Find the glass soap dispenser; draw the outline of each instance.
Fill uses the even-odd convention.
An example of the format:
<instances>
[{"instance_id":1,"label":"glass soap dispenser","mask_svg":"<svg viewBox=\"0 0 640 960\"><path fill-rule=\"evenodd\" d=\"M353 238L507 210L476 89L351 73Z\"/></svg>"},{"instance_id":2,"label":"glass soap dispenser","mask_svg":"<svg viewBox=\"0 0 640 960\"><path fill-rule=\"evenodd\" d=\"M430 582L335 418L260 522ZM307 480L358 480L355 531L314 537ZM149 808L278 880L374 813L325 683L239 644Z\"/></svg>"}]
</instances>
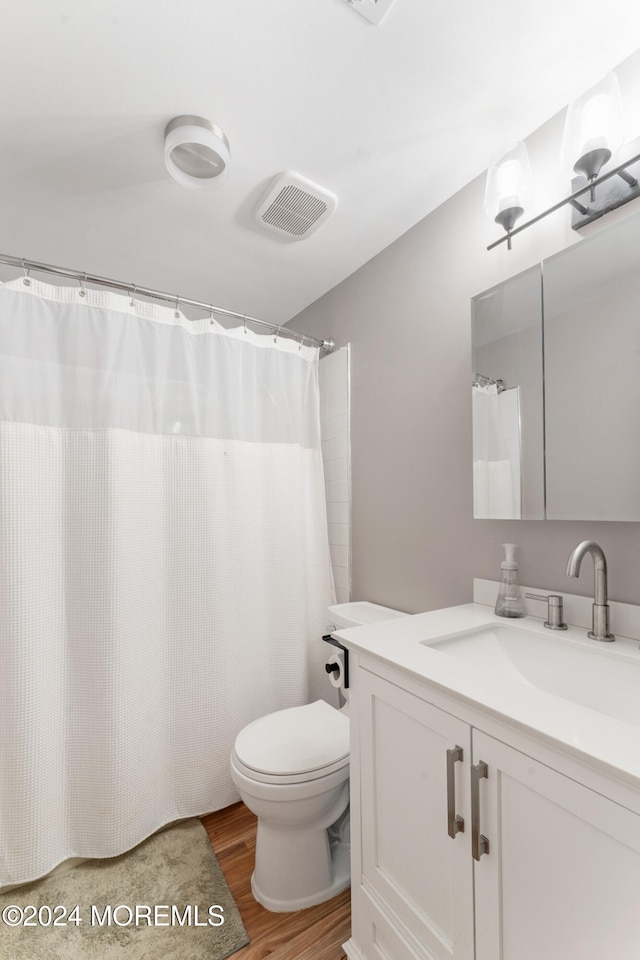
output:
<instances>
[{"instance_id":1,"label":"glass soap dispenser","mask_svg":"<svg viewBox=\"0 0 640 960\"><path fill-rule=\"evenodd\" d=\"M525 616L524 604L520 590L518 574L518 565L515 559L516 544L503 544L505 551L505 559L501 565L502 572L499 590L495 608L495 614L502 617L517 618Z\"/></svg>"}]
</instances>

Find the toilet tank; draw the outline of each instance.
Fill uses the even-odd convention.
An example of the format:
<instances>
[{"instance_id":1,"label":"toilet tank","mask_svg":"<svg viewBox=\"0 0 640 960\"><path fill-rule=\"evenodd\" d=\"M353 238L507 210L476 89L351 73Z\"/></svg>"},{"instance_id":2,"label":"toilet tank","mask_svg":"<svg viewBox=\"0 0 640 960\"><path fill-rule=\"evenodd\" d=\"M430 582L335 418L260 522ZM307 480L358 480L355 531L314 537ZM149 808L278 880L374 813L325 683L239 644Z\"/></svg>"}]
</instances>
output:
<instances>
[{"instance_id":1,"label":"toilet tank","mask_svg":"<svg viewBox=\"0 0 640 960\"><path fill-rule=\"evenodd\" d=\"M331 625L328 629L328 633L338 629L344 629L409 615L400 611L367 601L356 601L331 605L327 608Z\"/></svg>"}]
</instances>

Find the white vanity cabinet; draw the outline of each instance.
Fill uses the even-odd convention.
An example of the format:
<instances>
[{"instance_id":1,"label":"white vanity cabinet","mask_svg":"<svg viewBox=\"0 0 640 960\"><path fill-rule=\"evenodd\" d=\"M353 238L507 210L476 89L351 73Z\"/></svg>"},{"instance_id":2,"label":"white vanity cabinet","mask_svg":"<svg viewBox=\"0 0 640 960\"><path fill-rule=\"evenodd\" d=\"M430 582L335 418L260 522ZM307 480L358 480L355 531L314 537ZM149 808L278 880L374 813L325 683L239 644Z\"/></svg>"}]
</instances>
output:
<instances>
[{"instance_id":1,"label":"white vanity cabinet","mask_svg":"<svg viewBox=\"0 0 640 960\"><path fill-rule=\"evenodd\" d=\"M481 783L480 810L482 831L489 837L490 853L474 863L476 960L563 960L567 958L633 960L640 957L640 815L498 740L473 729L473 757L485 763L490 777Z\"/></svg>"},{"instance_id":2,"label":"white vanity cabinet","mask_svg":"<svg viewBox=\"0 0 640 960\"><path fill-rule=\"evenodd\" d=\"M491 717L482 730L482 714L414 677L403 683L403 674L374 659L352 656L351 720L353 732L351 771L352 807L352 938L345 947L351 960L582 960L639 960L640 951L640 814L603 794L601 777L595 790L576 779L577 766L569 763L570 775L563 771L563 755L543 746L537 758L509 744L519 737L506 723L502 732Z\"/></svg>"},{"instance_id":3,"label":"white vanity cabinet","mask_svg":"<svg viewBox=\"0 0 640 960\"><path fill-rule=\"evenodd\" d=\"M473 958L473 893L470 863L470 823L465 815L464 831L451 840L448 834L447 805L447 750L459 747L463 760L453 763L454 789L458 816L469 810L468 781L462 771L471 749L471 729L467 724L367 670L359 670L354 689L358 712L360 777L360 804L352 789L352 810L358 803L362 840L361 863L352 872L352 879L361 875L364 895L389 908L401 924L424 947L424 955L439 960ZM357 893L354 883L353 928L357 930ZM368 960L380 955L359 944Z\"/></svg>"}]
</instances>

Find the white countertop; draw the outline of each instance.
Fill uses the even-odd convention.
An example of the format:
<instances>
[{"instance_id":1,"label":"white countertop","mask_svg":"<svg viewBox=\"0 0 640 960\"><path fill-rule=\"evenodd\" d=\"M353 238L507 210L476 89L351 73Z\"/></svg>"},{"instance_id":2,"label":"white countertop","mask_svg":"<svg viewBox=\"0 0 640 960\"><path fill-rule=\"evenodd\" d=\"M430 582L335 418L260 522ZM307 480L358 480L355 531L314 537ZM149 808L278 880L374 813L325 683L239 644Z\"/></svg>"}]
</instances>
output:
<instances>
[{"instance_id":1,"label":"white countertop","mask_svg":"<svg viewBox=\"0 0 640 960\"><path fill-rule=\"evenodd\" d=\"M495 616L491 608L482 604L473 603L337 631L333 634L350 649L360 651L428 682L474 706L565 748L577 757L618 776L640 789L640 726L611 717L516 680L468 663L428 646L428 642L482 626L503 624L514 630L524 630L561 643L578 644L597 656L612 657L628 662L640 662L640 648L637 640L619 638L610 645L587 639L585 629L570 626L567 631L557 632L545 629L541 619L528 616L520 619L507 619Z\"/></svg>"}]
</instances>

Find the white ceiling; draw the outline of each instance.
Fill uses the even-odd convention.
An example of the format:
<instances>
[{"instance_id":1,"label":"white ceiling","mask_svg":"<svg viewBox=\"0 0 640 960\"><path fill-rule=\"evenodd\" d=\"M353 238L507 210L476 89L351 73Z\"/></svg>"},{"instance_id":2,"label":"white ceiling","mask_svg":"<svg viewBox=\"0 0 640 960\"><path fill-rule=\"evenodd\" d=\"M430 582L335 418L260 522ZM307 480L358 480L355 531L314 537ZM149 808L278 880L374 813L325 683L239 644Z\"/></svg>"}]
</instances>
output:
<instances>
[{"instance_id":1,"label":"white ceiling","mask_svg":"<svg viewBox=\"0 0 640 960\"><path fill-rule=\"evenodd\" d=\"M35 259L167 291L282 323L342 280L486 168L491 153L507 139L523 138L637 46L640 3L609 0L603 22L601 5L582 0L395 0L378 26L369 23L341 0L74 0L27 0L3 4L0 59L3 98L0 149L0 253ZM168 120L179 114L200 114L222 127L231 143L231 163L226 179L206 190L190 192L169 178L163 163L163 132ZM287 169L301 173L338 195L338 210L306 241L286 241L259 229L251 212L272 177Z\"/></svg>"}]
</instances>

